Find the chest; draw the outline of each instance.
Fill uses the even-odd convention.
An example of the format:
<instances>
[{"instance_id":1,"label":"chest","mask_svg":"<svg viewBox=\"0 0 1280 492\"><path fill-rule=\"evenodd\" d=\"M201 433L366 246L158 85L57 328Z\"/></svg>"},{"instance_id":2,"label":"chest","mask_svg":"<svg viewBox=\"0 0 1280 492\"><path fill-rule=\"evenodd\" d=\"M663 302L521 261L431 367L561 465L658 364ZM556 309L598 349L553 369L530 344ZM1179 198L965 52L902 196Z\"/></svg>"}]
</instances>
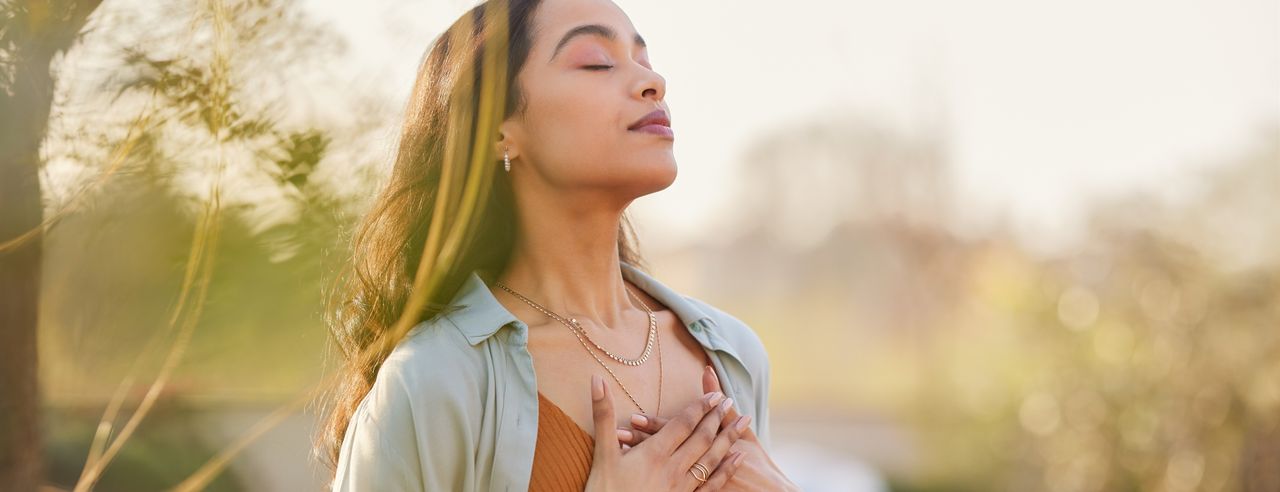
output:
<instances>
[{"instance_id":1,"label":"chest","mask_svg":"<svg viewBox=\"0 0 1280 492\"><path fill-rule=\"evenodd\" d=\"M670 416L702 396L702 370L711 363L707 352L671 310L655 311L658 319L655 346L648 360L639 366L630 366L617 362L597 350L590 340L580 340L563 324L531 326L528 346L535 367L538 391L557 406L583 430L593 436L590 376L598 373L604 380L612 393L617 427L628 427L632 413L641 413L641 406L646 413ZM646 329L638 326L623 331L608 339L592 337L595 343L623 358L636 358L642 353L646 340Z\"/></svg>"}]
</instances>

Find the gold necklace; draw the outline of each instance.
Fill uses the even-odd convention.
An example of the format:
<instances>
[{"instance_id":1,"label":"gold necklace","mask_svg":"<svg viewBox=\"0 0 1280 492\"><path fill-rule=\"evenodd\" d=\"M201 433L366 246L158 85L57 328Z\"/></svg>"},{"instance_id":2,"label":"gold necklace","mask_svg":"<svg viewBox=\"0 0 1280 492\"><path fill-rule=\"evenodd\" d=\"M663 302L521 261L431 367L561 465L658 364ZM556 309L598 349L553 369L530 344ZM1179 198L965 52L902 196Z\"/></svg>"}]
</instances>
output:
<instances>
[{"instance_id":1,"label":"gold necklace","mask_svg":"<svg viewBox=\"0 0 1280 492\"><path fill-rule=\"evenodd\" d=\"M600 351L619 363L631 366L638 366L644 364L649 358L656 339L657 323L656 316L640 298L634 294L630 288L624 284L624 288L634 301L641 305L647 313L649 321L649 330L645 347L640 357L633 359L628 359L617 355L606 349L590 338L586 331L575 318L567 319L546 309L522 295L513 291L502 283L496 282L498 286L518 297L536 308L548 316L562 323L571 325L571 329L580 334Z\"/></svg>"},{"instance_id":2,"label":"gold necklace","mask_svg":"<svg viewBox=\"0 0 1280 492\"><path fill-rule=\"evenodd\" d=\"M566 325L579 341L587 352L605 369L618 384L637 408L643 413L647 413L616 375L604 362L591 351L583 338L586 334L584 330L580 335L579 329L575 329L576 319L567 322L563 317L553 313L531 300L499 282L494 283L550 317ZM647 359L650 346L656 342L658 355L659 383L657 410L652 415L658 415L661 409L663 368L662 363L662 356L660 342L656 334L656 315L648 308L647 304L640 300L627 288L628 293L639 302L648 314L650 321L650 328L649 341L646 345L646 350L641 359ZM627 362L620 360L592 341L597 348L620 362L627 364Z\"/></svg>"}]
</instances>

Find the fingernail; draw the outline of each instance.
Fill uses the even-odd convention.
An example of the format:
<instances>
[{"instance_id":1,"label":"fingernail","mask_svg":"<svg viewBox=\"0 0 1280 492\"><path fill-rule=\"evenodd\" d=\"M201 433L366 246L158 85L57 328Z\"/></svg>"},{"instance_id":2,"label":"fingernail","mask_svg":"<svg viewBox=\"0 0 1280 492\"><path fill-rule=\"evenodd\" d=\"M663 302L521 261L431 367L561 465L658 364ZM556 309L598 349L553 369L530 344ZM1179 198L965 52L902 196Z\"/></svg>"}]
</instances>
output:
<instances>
[{"instance_id":1,"label":"fingernail","mask_svg":"<svg viewBox=\"0 0 1280 492\"><path fill-rule=\"evenodd\" d=\"M712 392L707 402L709 408L713 408L723 400L724 396L721 392Z\"/></svg>"},{"instance_id":2,"label":"fingernail","mask_svg":"<svg viewBox=\"0 0 1280 492\"><path fill-rule=\"evenodd\" d=\"M733 465L735 466L739 466L744 458L744 454L741 452L737 452L737 456L733 459Z\"/></svg>"},{"instance_id":3,"label":"fingernail","mask_svg":"<svg viewBox=\"0 0 1280 492\"><path fill-rule=\"evenodd\" d=\"M617 429L617 436L619 440L628 441L632 440L632 434L629 430L621 429Z\"/></svg>"},{"instance_id":4,"label":"fingernail","mask_svg":"<svg viewBox=\"0 0 1280 492\"><path fill-rule=\"evenodd\" d=\"M726 398L720 406L720 410L723 412L727 412L731 408L733 404L733 398Z\"/></svg>"},{"instance_id":5,"label":"fingernail","mask_svg":"<svg viewBox=\"0 0 1280 492\"><path fill-rule=\"evenodd\" d=\"M644 415L638 414L633 414L631 417L631 421L634 427L642 427L647 425L648 419Z\"/></svg>"},{"instance_id":6,"label":"fingernail","mask_svg":"<svg viewBox=\"0 0 1280 492\"><path fill-rule=\"evenodd\" d=\"M735 430L740 433L744 431L747 428L751 418L750 415L742 415L735 424Z\"/></svg>"},{"instance_id":7,"label":"fingernail","mask_svg":"<svg viewBox=\"0 0 1280 492\"><path fill-rule=\"evenodd\" d=\"M592 394L593 400L598 401L603 398L603 390L602 379L596 374L592 374Z\"/></svg>"}]
</instances>

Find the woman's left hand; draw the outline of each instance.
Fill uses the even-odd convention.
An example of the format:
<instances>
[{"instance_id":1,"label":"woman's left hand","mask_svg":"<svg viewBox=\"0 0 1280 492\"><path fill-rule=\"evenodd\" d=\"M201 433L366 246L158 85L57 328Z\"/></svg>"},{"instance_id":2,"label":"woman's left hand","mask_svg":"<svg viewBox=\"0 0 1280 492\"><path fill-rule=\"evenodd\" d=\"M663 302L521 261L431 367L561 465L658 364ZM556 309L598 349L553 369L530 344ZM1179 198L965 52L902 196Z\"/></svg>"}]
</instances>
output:
<instances>
[{"instance_id":1,"label":"woman's left hand","mask_svg":"<svg viewBox=\"0 0 1280 492\"><path fill-rule=\"evenodd\" d=\"M747 491L800 491L798 487L786 477L765 451L754 432L749 427L742 432L739 440L730 447L731 451L741 451L744 455L743 462L722 490ZM669 419L659 416L636 414L631 419L631 428L618 428L618 439L625 452L640 443L663 427ZM718 379L710 365L704 371L702 380L703 392L721 391ZM723 422L724 426L735 425L740 418L749 423L751 416L739 415L736 406L730 408Z\"/></svg>"}]
</instances>

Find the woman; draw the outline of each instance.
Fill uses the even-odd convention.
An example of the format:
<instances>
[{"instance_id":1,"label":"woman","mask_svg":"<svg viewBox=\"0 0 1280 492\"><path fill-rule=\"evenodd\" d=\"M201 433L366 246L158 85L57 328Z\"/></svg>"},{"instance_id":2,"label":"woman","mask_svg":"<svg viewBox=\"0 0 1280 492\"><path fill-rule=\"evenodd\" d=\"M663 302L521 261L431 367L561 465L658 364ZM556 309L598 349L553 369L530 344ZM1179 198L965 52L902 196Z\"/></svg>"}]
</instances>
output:
<instances>
[{"instance_id":1,"label":"woman","mask_svg":"<svg viewBox=\"0 0 1280 492\"><path fill-rule=\"evenodd\" d=\"M624 212L633 199L667 188L677 176L663 79L650 66L643 41L625 14L609 0L491 0L469 11L437 40L424 59L408 108L393 174L354 238L355 262L332 331L347 357L344 380L332 397L317 448L336 467L333 490L795 490L769 457L768 407L769 363L760 339L741 321L697 299L676 293L644 271Z\"/></svg>"}]
</instances>

